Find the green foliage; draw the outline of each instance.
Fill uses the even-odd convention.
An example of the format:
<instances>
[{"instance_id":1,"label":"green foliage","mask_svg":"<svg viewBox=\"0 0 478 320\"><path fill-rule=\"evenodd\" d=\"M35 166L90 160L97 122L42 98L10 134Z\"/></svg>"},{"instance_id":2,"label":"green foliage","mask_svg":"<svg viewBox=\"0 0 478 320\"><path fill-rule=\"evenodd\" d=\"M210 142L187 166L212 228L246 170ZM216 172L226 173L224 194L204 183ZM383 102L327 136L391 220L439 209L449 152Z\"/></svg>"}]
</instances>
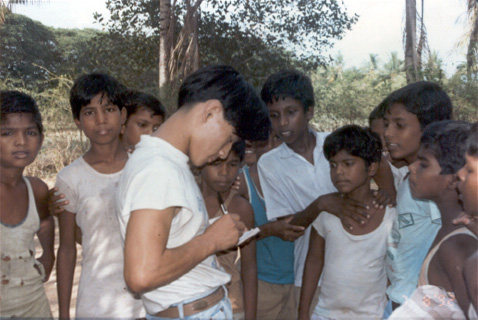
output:
<instances>
[{"instance_id":1,"label":"green foliage","mask_svg":"<svg viewBox=\"0 0 478 320\"><path fill-rule=\"evenodd\" d=\"M56 72L61 58L61 54L55 37L52 31L40 23L23 16L14 14L10 14L6 16L5 23L0 29L0 79L12 78L17 79L22 79L26 84L30 84L36 81L46 80L48 77L48 71Z\"/></svg>"},{"instance_id":2,"label":"green foliage","mask_svg":"<svg viewBox=\"0 0 478 320\"><path fill-rule=\"evenodd\" d=\"M406 85L406 77L402 61L398 59L396 53L392 53L388 61L382 64L372 54L370 63L361 68L344 69L342 56L337 57L334 63L320 69L311 75L316 95L316 108L313 122L315 127L324 131L331 131L343 125L353 123L361 125L368 125L368 115L388 94ZM476 78L468 77L465 65L461 66L451 78L447 78L441 67L442 63L437 53L433 53L425 65L423 71L426 80L439 83L449 95L454 105L454 118L474 122L478 120L478 82Z\"/></svg>"},{"instance_id":3,"label":"green foliage","mask_svg":"<svg viewBox=\"0 0 478 320\"><path fill-rule=\"evenodd\" d=\"M204 2L199 21L199 47L201 60L204 65L212 63L224 63L234 66L256 85L262 82L266 75L283 68L297 67L303 70L313 70L328 60L321 54L332 45L330 39L340 39L345 30L349 29L358 20L357 16L350 17L342 6L335 0L291 1L268 1L210 0ZM107 0L106 4L111 14L110 20L105 22L101 14L95 14L96 21L103 24L113 34L141 36L154 38L159 35L159 0L136 1L130 0ZM179 1L173 9L179 18L176 22L176 30L180 29L184 12L184 1Z\"/></svg>"}]
</instances>

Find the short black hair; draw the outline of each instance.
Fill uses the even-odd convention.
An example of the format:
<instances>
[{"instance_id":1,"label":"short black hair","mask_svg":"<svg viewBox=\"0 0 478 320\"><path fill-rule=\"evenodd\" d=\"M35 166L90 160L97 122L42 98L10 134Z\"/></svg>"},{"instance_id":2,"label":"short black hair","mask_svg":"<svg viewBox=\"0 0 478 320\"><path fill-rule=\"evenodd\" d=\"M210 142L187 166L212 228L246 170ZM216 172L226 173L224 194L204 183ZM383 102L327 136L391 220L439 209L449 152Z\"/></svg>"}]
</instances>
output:
<instances>
[{"instance_id":1,"label":"short black hair","mask_svg":"<svg viewBox=\"0 0 478 320\"><path fill-rule=\"evenodd\" d=\"M261 95L262 100L267 104L273 103L276 100L288 98L292 98L300 102L303 106L305 111L314 106L315 102L313 86L310 78L303 73L297 70L283 70L269 76L262 88Z\"/></svg>"},{"instance_id":2,"label":"short black hair","mask_svg":"<svg viewBox=\"0 0 478 320\"><path fill-rule=\"evenodd\" d=\"M465 165L466 160L465 159L466 143L471 125L470 123L463 121L446 120L444 121L434 122L425 128L421 138L421 148L432 154L437 160L441 168L440 174L454 174Z\"/></svg>"},{"instance_id":3,"label":"short black hair","mask_svg":"<svg viewBox=\"0 0 478 320\"><path fill-rule=\"evenodd\" d=\"M475 157L478 157L478 122L476 122L472 125L467 142L466 151L468 155Z\"/></svg>"},{"instance_id":4,"label":"short black hair","mask_svg":"<svg viewBox=\"0 0 478 320\"><path fill-rule=\"evenodd\" d=\"M384 99L378 106L373 109L369 116L369 126L371 126L372 122L375 120L379 119L383 119L385 114L386 108L387 110L388 100L386 99Z\"/></svg>"},{"instance_id":5,"label":"short black hair","mask_svg":"<svg viewBox=\"0 0 478 320\"><path fill-rule=\"evenodd\" d=\"M452 102L447 94L438 84L425 81L420 81L408 85L391 93L387 98L388 100L387 109L391 107L394 104L400 104L404 105L407 111L416 115L419 121L422 130L428 125L433 122L445 120L450 120L452 117Z\"/></svg>"},{"instance_id":6,"label":"short black hair","mask_svg":"<svg viewBox=\"0 0 478 320\"><path fill-rule=\"evenodd\" d=\"M233 144L231 148L231 152L235 153L239 158L241 162L244 160L245 154L246 145L244 140L242 139L240 140L239 140L234 143Z\"/></svg>"},{"instance_id":7,"label":"short black hair","mask_svg":"<svg viewBox=\"0 0 478 320\"><path fill-rule=\"evenodd\" d=\"M30 95L18 91L12 90L0 90L0 96L1 110L0 119L4 120L8 114L21 113L25 113L32 114L34 123L35 123L41 135L44 129L42 123L42 117L36 102Z\"/></svg>"},{"instance_id":8,"label":"short black hair","mask_svg":"<svg viewBox=\"0 0 478 320\"><path fill-rule=\"evenodd\" d=\"M122 101L123 95L127 88L113 77L106 74L96 73L91 73L89 74L83 75L76 79L70 91L70 103L74 119L79 119L81 108L89 104L91 101L97 94L102 93L108 98L111 103L117 106L121 109L123 108Z\"/></svg>"},{"instance_id":9,"label":"short black hair","mask_svg":"<svg viewBox=\"0 0 478 320\"><path fill-rule=\"evenodd\" d=\"M214 99L219 100L222 104L224 111L224 118L235 128L235 132L240 138L253 141L267 140L270 129L270 123L267 109L254 88L244 79L242 75L230 66L222 65L212 65L198 70L187 77L182 84L179 90L178 99L178 108L179 108Z\"/></svg>"},{"instance_id":10,"label":"short black hair","mask_svg":"<svg viewBox=\"0 0 478 320\"><path fill-rule=\"evenodd\" d=\"M154 116L158 115L166 119L166 110L162 103L154 96L150 94L134 90L129 90L123 94L122 103L127 112L127 119L136 112L141 109L145 109L151 112Z\"/></svg>"},{"instance_id":11,"label":"short black hair","mask_svg":"<svg viewBox=\"0 0 478 320\"><path fill-rule=\"evenodd\" d=\"M343 150L354 156L360 157L365 161L366 167L370 166L373 163L380 162L381 158L381 143L380 138L378 135L367 128L363 128L357 125L346 125L334 131L326 137L323 147L325 156L328 161L338 153Z\"/></svg>"}]
</instances>

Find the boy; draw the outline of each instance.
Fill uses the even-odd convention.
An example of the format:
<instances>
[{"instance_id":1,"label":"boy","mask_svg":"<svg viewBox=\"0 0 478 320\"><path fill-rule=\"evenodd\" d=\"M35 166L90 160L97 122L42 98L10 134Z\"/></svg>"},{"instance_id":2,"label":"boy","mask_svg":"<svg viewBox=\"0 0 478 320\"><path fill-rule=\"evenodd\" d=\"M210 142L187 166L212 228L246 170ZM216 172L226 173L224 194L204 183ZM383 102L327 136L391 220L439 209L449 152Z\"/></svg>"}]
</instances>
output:
<instances>
[{"instance_id":1,"label":"boy","mask_svg":"<svg viewBox=\"0 0 478 320\"><path fill-rule=\"evenodd\" d=\"M367 214L367 207L360 202L350 199L344 199L334 192L336 191L327 173L328 163L323 153L322 146L327 133L319 133L309 128L308 123L313 118L314 108L314 95L311 80L300 72L292 70L278 72L270 76L262 88L261 97L267 105L273 130L284 143L261 157L258 163L259 175L267 209L267 216L269 220L275 220L286 216L293 217L290 223L307 228L303 237L297 237L302 234L294 230L288 230L275 234L284 240L295 241L294 256L283 254L283 260L295 260L294 265L296 296L299 294L302 281L303 266L307 252L310 231L308 227L321 211L326 211L344 217L349 216L360 221L365 221ZM348 222L344 221L348 227L352 227Z\"/></svg>"},{"instance_id":2,"label":"boy","mask_svg":"<svg viewBox=\"0 0 478 320\"><path fill-rule=\"evenodd\" d=\"M225 159L235 141L242 138L254 141L266 139L270 128L266 108L253 89L238 72L228 66L219 65L203 68L188 76L179 88L178 109L152 136L143 136L129 160L120 182L117 200L119 205L118 216L124 242L126 283L135 292L140 293L149 318L178 318L189 317L193 319L232 318L230 304L222 287L230 280L230 276L218 267L214 253L228 249L236 245L245 226L234 213L222 216L209 227L207 213L202 196L189 166L200 167L219 158Z\"/></svg>"},{"instance_id":3,"label":"boy","mask_svg":"<svg viewBox=\"0 0 478 320\"><path fill-rule=\"evenodd\" d=\"M467 295L465 282L461 274L465 260L478 249L476 238L467 228L453 225L453 219L461 213L462 209L457 192L457 171L465 165L465 148L470 126L467 122L449 121L435 122L426 127L421 139L421 145L416 161L409 166L410 172L409 182L412 195L416 198L434 201L440 210L442 226L438 233L424 262L420 273L419 286L430 284L442 288L448 292L452 292L462 310L466 311L471 303Z\"/></svg>"},{"instance_id":4,"label":"boy","mask_svg":"<svg viewBox=\"0 0 478 320\"><path fill-rule=\"evenodd\" d=\"M478 214L478 122L475 122L472 127L467 141L466 160L466 164L458 173L459 180L458 187L465 212L463 216L455 220L454 223L458 223L463 222L474 234L478 236L478 224L477 220ZM470 306L468 310L468 317L471 319L477 319L478 301L478 275L476 271L478 268L478 251L475 251L473 255L466 261L463 268L465 281L467 285L467 290L468 296L471 302Z\"/></svg>"},{"instance_id":5,"label":"boy","mask_svg":"<svg viewBox=\"0 0 478 320\"><path fill-rule=\"evenodd\" d=\"M245 148L245 144L243 139L234 143L226 159L219 159L202 167L200 176L201 180L200 188L204 199L209 219L214 219L220 217L225 214L222 210L221 205L229 211L237 213L242 221L248 229L254 228L254 213L250 203L231 187L238 175L244 158ZM231 281L227 284L228 296L231 302L234 315L234 319L256 319L257 299L257 276L256 253L256 242L253 240L247 242L239 248L235 248L228 251L217 254L220 265L231 275Z\"/></svg>"},{"instance_id":6,"label":"boy","mask_svg":"<svg viewBox=\"0 0 478 320\"><path fill-rule=\"evenodd\" d=\"M15 91L0 91L1 110L0 119L0 245L0 272L2 276L0 286L0 317L39 318L51 318L50 307L42 283L48 280L54 264L54 222L48 211L47 201L48 195L48 188L44 182L37 178L23 176L24 168L34 161L41 147L44 136L41 116L35 101L28 95ZM34 237L36 233L43 251L42 257L35 259L34 245Z\"/></svg>"},{"instance_id":7,"label":"boy","mask_svg":"<svg viewBox=\"0 0 478 320\"><path fill-rule=\"evenodd\" d=\"M165 108L158 99L149 94L137 91L131 90L124 95L123 104L127 114L126 117L126 121L122 126L120 139L124 146L129 151L133 151L135 146L140 140L140 135L150 135L163 123L166 117L166 112Z\"/></svg>"},{"instance_id":8,"label":"boy","mask_svg":"<svg viewBox=\"0 0 478 320\"><path fill-rule=\"evenodd\" d=\"M369 126L372 132L376 133L380 136L382 147L382 157L381 166L389 166L391 170L393 177L395 190L398 189L398 186L401 182L408 172L407 163L403 160L394 160L391 158L386 146L386 143L384 135L384 116L387 105L387 99L385 99L369 114ZM387 161L389 165L386 164Z\"/></svg>"},{"instance_id":9,"label":"boy","mask_svg":"<svg viewBox=\"0 0 478 320\"><path fill-rule=\"evenodd\" d=\"M78 77L70 91L70 103L75 124L90 141L90 149L81 157L60 171L57 177L56 186L69 202L59 215L60 237L57 266L59 313L60 318L69 318L73 279L76 262L76 254L75 231L78 226L81 231L82 258L82 268L77 297L76 317L83 318L89 317L100 318L137 318L143 315L141 300L133 298L126 288L123 277L123 255L118 224L115 214L115 197L120 176L128 157L126 150L122 147L119 136L126 114L122 106L120 97L125 92L125 87L109 75L93 73Z\"/></svg>"},{"instance_id":10,"label":"boy","mask_svg":"<svg viewBox=\"0 0 478 320\"><path fill-rule=\"evenodd\" d=\"M287 222L292 218L268 221L265 208L265 203L258 174L257 161L243 168L241 186L245 189L242 194L248 199L254 210L254 218L255 226L260 228L260 232L256 242L256 254L258 282L257 319L277 319L284 320L296 318L296 305L294 289L294 259L284 259L284 257L293 257L294 242L282 240L278 235L288 232L297 232L297 237L303 234L303 227L291 225ZM251 143L251 149L258 159L264 154L283 142L272 132L267 142L259 142Z\"/></svg>"},{"instance_id":11,"label":"boy","mask_svg":"<svg viewBox=\"0 0 478 320\"><path fill-rule=\"evenodd\" d=\"M309 319L310 305L320 277L321 277L321 288L312 319L332 319L351 318L381 319L386 303L386 278L385 265L386 243L395 215L395 210L387 207L369 210L370 219L366 225L355 223L353 231L348 230L342 222L335 216L325 212L321 213L313 224L305 267L299 307L299 319ZM336 130L324 140L324 154L330 164L330 176L333 183L343 197L357 200L372 206L374 196L370 186L370 180L375 174L381 158L381 145L379 136L366 129L353 125L349 125Z\"/></svg>"},{"instance_id":12,"label":"boy","mask_svg":"<svg viewBox=\"0 0 478 320\"><path fill-rule=\"evenodd\" d=\"M409 180L407 179L399 185L397 192L397 211L398 217L395 221L389 241L387 255L387 274L391 284L386 290L394 308L403 303L412 293L417 285L420 268L431 244L441 226L439 210L432 201L414 199L410 192ZM415 161L420 147L420 137L425 127L431 123L437 121L450 119L452 115L452 105L449 97L437 84L426 82L418 82L406 86L392 93L387 97L388 103L384 118L385 130L384 135L390 155L394 160L404 159L409 165Z\"/></svg>"}]
</instances>

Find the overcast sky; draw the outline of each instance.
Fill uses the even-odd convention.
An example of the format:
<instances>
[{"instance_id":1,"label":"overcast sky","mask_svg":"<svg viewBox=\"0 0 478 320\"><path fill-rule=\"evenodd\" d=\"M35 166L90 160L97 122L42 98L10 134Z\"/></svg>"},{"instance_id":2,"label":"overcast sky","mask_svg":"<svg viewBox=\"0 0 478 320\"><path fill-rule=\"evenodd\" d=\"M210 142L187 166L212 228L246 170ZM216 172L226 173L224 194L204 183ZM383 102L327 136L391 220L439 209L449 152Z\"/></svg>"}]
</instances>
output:
<instances>
[{"instance_id":1,"label":"overcast sky","mask_svg":"<svg viewBox=\"0 0 478 320\"><path fill-rule=\"evenodd\" d=\"M370 53L378 54L380 63L389 60L391 52L397 51L400 58L403 59L402 33L404 26L404 14L405 0L343 0L349 13L356 13L360 15L358 23L353 26L353 30L349 31L342 40L336 42L335 47L328 52L334 57L339 51L343 55L346 67L356 66L358 67L368 62ZM449 75L453 73L457 65L465 61L465 48L457 49L456 45L463 36L466 29L465 20L466 0L425 0L425 22L428 32L429 45L432 51L438 51L440 58L445 62L445 70ZM103 0L50 0L22 5L14 5L14 12L25 15L46 25L55 27L68 28L102 28L98 25L93 23L93 12L99 12L109 18L109 14Z\"/></svg>"}]
</instances>

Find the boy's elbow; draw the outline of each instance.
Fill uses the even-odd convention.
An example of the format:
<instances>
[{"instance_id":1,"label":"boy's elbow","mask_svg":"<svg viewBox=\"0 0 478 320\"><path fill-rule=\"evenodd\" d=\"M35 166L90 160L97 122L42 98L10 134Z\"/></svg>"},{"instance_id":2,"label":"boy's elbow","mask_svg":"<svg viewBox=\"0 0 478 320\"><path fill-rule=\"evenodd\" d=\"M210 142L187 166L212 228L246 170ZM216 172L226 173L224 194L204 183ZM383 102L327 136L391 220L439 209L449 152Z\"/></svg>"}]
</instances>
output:
<instances>
[{"instance_id":1,"label":"boy's elbow","mask_svg":"<svg viewBox=\"0 0 478 320\"><path fill-rule=\"evenodd\" d=\"M154 289L153 282L149 274L144 270L138 270L138 268L132 269L125 268L124 275L125 280L126 284L131 291L136 294L141 294L148 291Z\"/></svg>"}]
</instances>

